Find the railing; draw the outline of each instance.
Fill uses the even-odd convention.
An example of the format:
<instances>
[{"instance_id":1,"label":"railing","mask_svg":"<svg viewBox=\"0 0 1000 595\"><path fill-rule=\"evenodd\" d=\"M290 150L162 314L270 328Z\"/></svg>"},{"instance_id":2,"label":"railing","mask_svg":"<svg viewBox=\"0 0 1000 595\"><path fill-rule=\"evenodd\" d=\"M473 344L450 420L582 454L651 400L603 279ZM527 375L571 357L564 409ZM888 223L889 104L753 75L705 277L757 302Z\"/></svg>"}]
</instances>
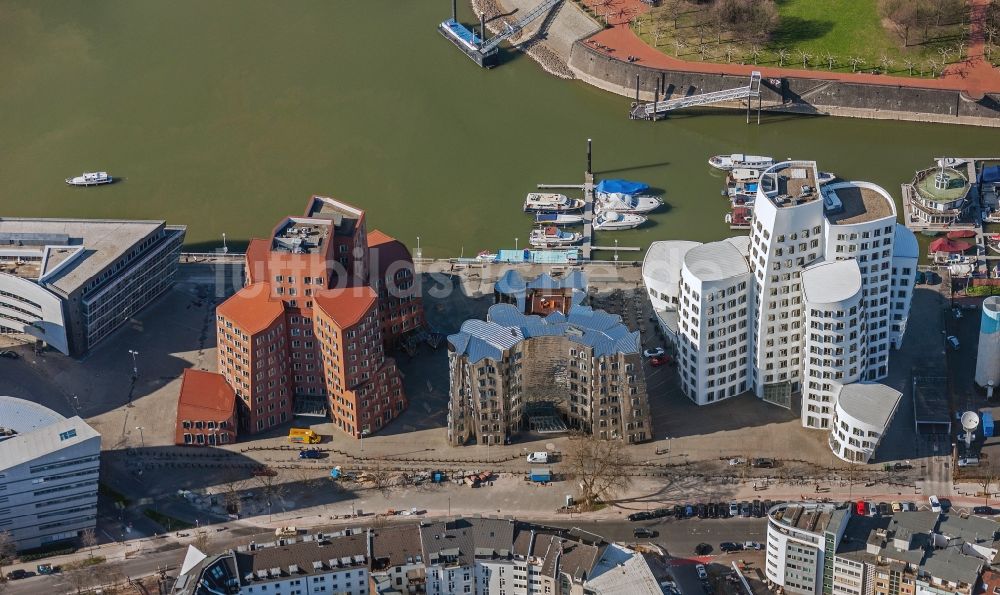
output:
<instances>
[{"instance_id":1,"label":"railing","mask_svg":"<svg viewBox=\"0 0 1000 595\"><path fill-rule=\"evenodd\" d=\"M505 40L519 32L523 27L555 6L563 0L544 0L543 2L531 10L512 25L508 25L507 31L496 35L481 45L479 49L483 54L487 54L495 49Z\"/></svg>"},{"instance_id":2,"label":"railing","mask_svg":"<svg viewBox=\"0 0 1000 595\"><path fill-rule=\"evenodd\" d=\"M755 98L760 96L761 73L757 71L752 71L750 82L747 86L684 97L637 105L633 110L632 115L633 119L648 119L657 114L683 108L748 98Z\"/></svg>"}]
</instances>

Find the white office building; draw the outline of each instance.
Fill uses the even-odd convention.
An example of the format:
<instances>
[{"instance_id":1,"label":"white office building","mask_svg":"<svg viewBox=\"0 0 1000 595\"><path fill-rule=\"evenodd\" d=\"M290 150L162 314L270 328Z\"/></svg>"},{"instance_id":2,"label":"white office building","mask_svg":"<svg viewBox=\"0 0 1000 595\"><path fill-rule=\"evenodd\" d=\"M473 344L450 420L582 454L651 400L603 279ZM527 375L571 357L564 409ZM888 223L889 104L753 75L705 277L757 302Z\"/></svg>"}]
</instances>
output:
<instances>
[{"instance_id":1,"label":"white office building","mask_svg":"<svg viewBox=\"0 0 1000 595\"><path fill-rule=\"evenodd\" d=\"M65 418L56 412L33 402L0 395L0 531L7 531L12 537L18 550L34 549L55 542L74 539L84 531L96 527L99 462L101 439L99 434L79 417Z\"/></svg>"},{"instance_id":2,"label":"white office building","mask_svg":"<svg viewBox=\"0 0 1000 595\"><path fill-rule=\"evenodd\" d=\"M850 510L825 503L779 504L768 512L765 570L766 579L786 592L798 595L812 595L824 592L824 568L830 564L831 573L837 546L847 527L850 516Z\"/></svg>"},{"instance_id":3,"label":"white office building","mask_svg":"<svg viewBox=\"0 0 1000 595\"><path fill-rule=\"evenodd\" d=\"M749 391L764 401L790 409L793 394L802 394L801 420L805 427L830 430L841 388L854 382L879 380L887 376L890 346L900 347L906 329L919 251L913 232L896 223L896 209L890 194L868 182L844 182L819 186L815 161L788 161L764 170L759 181L750 236L702 245L684 241L656 242L651 246L643 266L643 277L662 331L677 348L683 390L696 404L705 405Z\"/></svg>"}]
</instances>

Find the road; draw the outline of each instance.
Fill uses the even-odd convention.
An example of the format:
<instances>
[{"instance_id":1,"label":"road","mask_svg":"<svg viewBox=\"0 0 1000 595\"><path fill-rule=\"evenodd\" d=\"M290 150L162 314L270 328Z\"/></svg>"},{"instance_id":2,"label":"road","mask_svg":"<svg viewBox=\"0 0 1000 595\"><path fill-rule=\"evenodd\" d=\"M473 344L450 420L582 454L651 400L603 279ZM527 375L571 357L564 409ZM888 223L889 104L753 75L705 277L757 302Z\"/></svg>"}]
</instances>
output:
<instances>
[{"instance_id":1,"label":"road","mask_svg":"<svg viewBox=\"0 0 1000 595\"><path fill-rule=\"evenodd\" d=\"M713 546L712 555L707 559L699 557L705 563L719 554L718 545L721 541L764 541L766 522L765 518L703 519L675 520L671 518L637 523L622 521L603 522L587 521L576 523L569 519L545 523L560 527L577 527L615 541L634 542L632 531L634 527L645 527L658 532L657 538L639 541L655 543L677 558L694 558L694 547L703 541ZM188 544L192 539L194 533L188 532L188 538L178 538L174 535L130 542L129 558L108 563L127 577L149 576L162 568L170 568L170 574L174 574L182 561ZM208 529L212 551L223 551L251 541L264 542L274 540L274 530L246 527L219 531L217 527ZM71 592L77 589L68 577L60 575L34 577L9 583L5 595L31 594L42 592ZM700 584L694 572L694 564L681 562L675 565L675 577L685 595L700 595ZM344 529L340 526L312 527L314 532ZM19 568L33 569L33 562L8 568ZM401 516L399 522L411 520Z\"/></svg>"}]
</instances>

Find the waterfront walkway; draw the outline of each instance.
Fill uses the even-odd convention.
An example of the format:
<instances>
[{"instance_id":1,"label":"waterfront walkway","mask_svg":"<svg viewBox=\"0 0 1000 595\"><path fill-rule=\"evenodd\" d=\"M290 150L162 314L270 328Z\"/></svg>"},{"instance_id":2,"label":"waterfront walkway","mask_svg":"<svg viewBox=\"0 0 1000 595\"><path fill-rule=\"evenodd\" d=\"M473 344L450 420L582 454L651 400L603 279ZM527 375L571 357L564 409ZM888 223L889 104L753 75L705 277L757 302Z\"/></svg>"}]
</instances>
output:
<instances>
[{"instance_id":1,"label":"waterfront walkway","mask_svg":"<svg viewBox=\"0 0 1000 595\"><path fill-rule=\"evenodd\" d=\"M949 65L942 76L932 79L806 69L772 67L749 64L727 64L707 62L694 62L670 56L648 45L632 31L630 23L637 16L646 12L649 6L637 0L582 0L607 18L610 27L589 38L584 43L614 59L625 61L632 55L641 66L666 70L699 73L750 76L751 71L760 71L766 78L811 78L846 82L961 91L977 100L989 92L1000 91L1000 71L983 58L985 45L983 23L989 0L973 0L968 56L965 60Z\"/></svg>"}]
</instances>

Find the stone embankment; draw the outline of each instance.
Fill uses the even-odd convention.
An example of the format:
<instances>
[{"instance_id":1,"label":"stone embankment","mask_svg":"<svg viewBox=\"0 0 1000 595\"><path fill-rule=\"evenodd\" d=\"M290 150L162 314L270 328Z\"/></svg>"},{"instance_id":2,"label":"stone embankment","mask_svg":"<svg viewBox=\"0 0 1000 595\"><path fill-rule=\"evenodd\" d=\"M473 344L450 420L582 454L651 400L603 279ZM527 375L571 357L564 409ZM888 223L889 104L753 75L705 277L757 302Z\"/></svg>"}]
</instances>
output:
<instances>
[{"instance_id":1,"label":"stone embankment","mask_svg":"<svg viewBox=\"0 0 1000 595\"><path fill-rule=\"evenodd\" d=\"M525 53L539 64L547 72L562 79L574 79L575 75L567 65L573 43L600 30L601 26L570 1L558 5L548 14L527 25L524 30L510 40L516 49ZM487 28L494 34L506 30L506 24L516 22L519 14L523 14L537 5L539 0L472 0L472 7L477 17L483 15L487 22Z\"/></svg>"}]
</instances>

